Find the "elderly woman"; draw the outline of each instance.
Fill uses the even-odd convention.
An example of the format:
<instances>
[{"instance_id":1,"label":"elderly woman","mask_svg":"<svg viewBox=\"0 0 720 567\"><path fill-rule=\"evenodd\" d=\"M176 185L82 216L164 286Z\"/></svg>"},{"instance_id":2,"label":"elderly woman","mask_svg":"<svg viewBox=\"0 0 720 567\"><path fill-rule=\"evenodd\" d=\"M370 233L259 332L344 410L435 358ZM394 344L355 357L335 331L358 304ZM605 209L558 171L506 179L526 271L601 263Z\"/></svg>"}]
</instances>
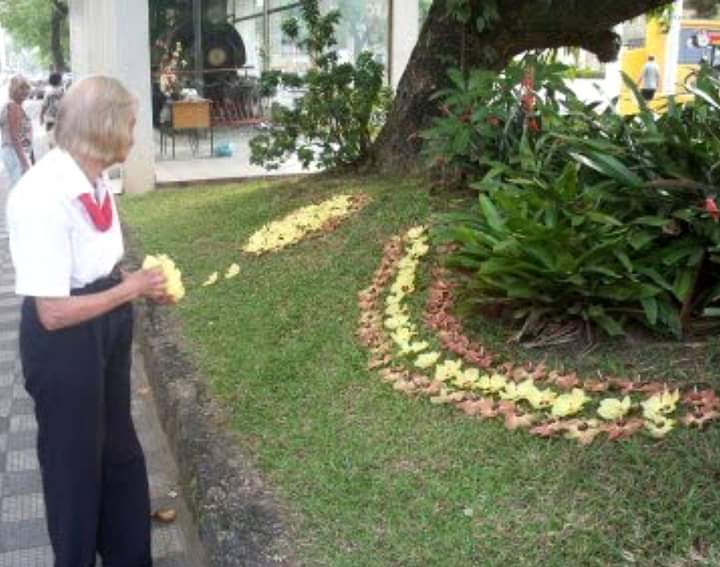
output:
<instances>
[{"instance_id":1,"label":"elderly woman","mask_svg":"<svg viewBox=\"0 0 720 567\"><path fill-rule=\"evenodd\" d=\"M38 452L46 504L48 527L57 567L83 567L94 565L97 551L107 566L138 567L151 565L149 496L145 461L130 414L130 374L133 313L131 301L143 297L166 302L164 275L154 269L125 273L116 267L124 252L117 209L101 174L108 167L125 160L132 145L137 103L120 82L106 77L91 77L78 82L65 96L59 108L55 129L57 146L20 180L8 201L8 218L12 258L16 273L16 293L24 297L20 328L20 350L27 390L34 400L38 427Z\"/></svg>"},{"instance_id":2,"label":"elderly woman","mask_svg":"<svg viewBox=\"0 0 720 567\"><path fill-rule=\"evenodd\" d=\"M23 174L29 169L33 159L33 144L32 123L22 106L23 102L27 99L31 89L27 80L19 74L11 78L9 88L9 99L0 112L0 136L2 147L2 157L10 182L10 187L14 186Z\"/></svg>"}]
</instances>

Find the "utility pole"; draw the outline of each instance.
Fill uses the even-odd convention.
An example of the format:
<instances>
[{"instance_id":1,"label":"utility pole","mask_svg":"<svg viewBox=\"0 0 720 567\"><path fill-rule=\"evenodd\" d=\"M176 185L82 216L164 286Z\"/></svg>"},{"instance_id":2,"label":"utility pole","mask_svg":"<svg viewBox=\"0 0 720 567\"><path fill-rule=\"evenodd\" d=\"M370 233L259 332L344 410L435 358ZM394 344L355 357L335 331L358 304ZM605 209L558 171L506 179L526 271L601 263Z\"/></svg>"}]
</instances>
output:
<instances>
[{"instance_id":1,"label":"utility pole","mask_svg":"<svg viewBox=\"0 0 720 567\"><path fill-rule=\"evenodd\" d=\"M676 0L673 5L669 30L668 30L663 84L662 85L664 93L670 95L676 93L677 89L676 81L680 47L681 27L681 20L683 16L683 0Z\"/></svg>"}]
</instances>

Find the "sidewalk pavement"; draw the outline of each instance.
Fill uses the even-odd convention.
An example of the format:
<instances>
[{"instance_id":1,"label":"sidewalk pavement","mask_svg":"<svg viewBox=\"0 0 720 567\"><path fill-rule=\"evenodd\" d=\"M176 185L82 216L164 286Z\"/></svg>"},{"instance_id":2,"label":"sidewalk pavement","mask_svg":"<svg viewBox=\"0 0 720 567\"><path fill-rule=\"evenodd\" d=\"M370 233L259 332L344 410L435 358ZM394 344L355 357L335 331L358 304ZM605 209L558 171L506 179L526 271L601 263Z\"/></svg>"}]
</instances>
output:
<instances>
[{"instance_id":1,"label":"sidewalk pavement","mask_svg":"<svg viewBox=\"0 0 720 567\"><path fill-rule=\"evenodd\" d=\"M0 167L0 567L52 567L53 559L46 530L44 505L36 449L37 426L33 411L33 402L24 389L18 349L18 332L21 298L14 295L14 276L10 258L5 220L5 204L7 196L7 182L4 172ZM134 349L132 385L133 390L132 413L146 455L153 509L172 508L178 512L178 520L169 524L153 523L152 543L156 567L201 567L205 565L196 531L178 486L178 473L156 413L154 401L144 371L138 349Z\"/></svg>"}]
</instances>

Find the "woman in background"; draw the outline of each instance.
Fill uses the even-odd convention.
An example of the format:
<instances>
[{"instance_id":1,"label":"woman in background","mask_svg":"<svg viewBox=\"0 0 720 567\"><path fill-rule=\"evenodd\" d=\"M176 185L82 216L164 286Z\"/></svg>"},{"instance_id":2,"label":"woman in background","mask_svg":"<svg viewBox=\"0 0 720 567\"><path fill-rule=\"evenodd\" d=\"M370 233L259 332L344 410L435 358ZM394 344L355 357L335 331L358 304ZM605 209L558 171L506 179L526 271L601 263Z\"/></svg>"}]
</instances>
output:
<instances>
[{"instance_id":1,"label":"woman in background","mask_svg":"<svg viewBox=\"0 0 720 567\"><path fill-rule=\"evenodd\" d=\"M9 178L9 185L11 189L34 162L32 121L25 112L22 105L29 95L31 90L30 84L22 75L16 75L10 80L9 89L9 99L0 112L0 136L3 162Z\"/></svg>"}]
</instances>

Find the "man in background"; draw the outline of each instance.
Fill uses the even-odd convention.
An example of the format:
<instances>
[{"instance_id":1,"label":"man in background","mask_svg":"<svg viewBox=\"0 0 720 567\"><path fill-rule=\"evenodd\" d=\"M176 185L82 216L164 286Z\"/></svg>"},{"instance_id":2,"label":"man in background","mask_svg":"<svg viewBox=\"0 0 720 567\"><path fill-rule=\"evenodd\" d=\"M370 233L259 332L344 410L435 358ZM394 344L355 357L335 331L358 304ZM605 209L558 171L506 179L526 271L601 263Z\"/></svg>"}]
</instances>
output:
<instances>
[{"instance_id":1,"label":"man in background","mask_svg":"<svg viewBox=\"0 0 720 567\"><path fill-rule=\"evenodd\" d=\"M660 70L653 55L650 55L642 70L638 83L641 94L646 101L651 101L660 87Z\"/></svg>"}]
</instances>

